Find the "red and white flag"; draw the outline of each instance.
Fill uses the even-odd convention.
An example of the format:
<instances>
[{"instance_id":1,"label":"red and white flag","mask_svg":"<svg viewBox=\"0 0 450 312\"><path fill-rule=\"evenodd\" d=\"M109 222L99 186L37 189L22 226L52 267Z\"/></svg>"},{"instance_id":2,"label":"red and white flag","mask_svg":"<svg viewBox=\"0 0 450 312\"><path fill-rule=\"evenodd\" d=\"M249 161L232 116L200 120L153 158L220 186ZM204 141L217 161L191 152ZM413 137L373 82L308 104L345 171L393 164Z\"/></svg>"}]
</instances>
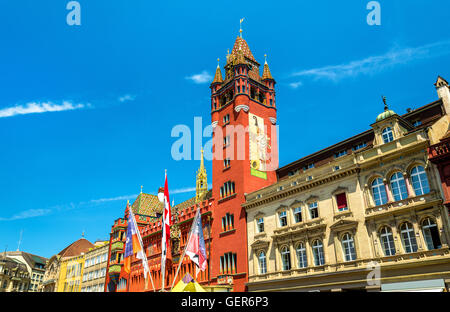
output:
<instances>
[{"instance_id":1,"label":"red and white flag","mask_svg":"<svg viewBox=\"0 0 450 312\"><path fill-rule=\"evenodd\" d=\"M165 266L167 257L167 253L169 249L170 234L171 216L171 209L169 195L167 176L167 172L165 175L164 196L164 201L163 199L164 206L163 219L162 236L161 251L162 249L161 266L161 272L165 272Z\"/></svg>"}]
</instances>

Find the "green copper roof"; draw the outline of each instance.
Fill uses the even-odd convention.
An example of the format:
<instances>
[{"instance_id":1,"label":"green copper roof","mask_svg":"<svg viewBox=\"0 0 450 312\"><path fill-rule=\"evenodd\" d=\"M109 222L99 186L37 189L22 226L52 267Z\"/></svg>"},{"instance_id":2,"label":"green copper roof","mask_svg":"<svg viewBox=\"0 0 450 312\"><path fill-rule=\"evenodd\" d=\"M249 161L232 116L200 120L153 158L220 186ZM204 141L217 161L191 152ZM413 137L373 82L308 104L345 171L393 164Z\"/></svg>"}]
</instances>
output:
<instances>
[{"instance_id":1,"label":"green copper roof","mask_svg":"<svg viewBox=\"0 0 450 312\"><path fill-rule=\"evenodd\" d=\"M385 111L378 115L377 119L376 117L376 122L378 122L387 118L396 114L393 110L385 110Z\"/></svg>"}]
</instances>

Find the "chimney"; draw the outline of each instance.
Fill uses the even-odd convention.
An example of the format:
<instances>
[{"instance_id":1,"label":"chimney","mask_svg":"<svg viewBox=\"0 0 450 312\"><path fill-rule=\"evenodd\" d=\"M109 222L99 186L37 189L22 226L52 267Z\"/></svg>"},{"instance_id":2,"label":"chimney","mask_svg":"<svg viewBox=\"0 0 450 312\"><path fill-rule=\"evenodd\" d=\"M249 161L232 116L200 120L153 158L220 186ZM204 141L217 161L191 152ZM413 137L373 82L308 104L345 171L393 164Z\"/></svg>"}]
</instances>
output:
<instances>
[{"instance_id":1,"label":"chimney","mask_svg":"<svg viewBox=\"0 0 450 312\"><path fill-rule=\"evenodd\" d=\"M438 97L443 100L442 101L444 105L445 111L447 115L450 115L450 91L448 83L445 79L440 76L438 76L438 78L435 84L434 84L436 88L438 95Z\"/></svg>"}]
</instances>

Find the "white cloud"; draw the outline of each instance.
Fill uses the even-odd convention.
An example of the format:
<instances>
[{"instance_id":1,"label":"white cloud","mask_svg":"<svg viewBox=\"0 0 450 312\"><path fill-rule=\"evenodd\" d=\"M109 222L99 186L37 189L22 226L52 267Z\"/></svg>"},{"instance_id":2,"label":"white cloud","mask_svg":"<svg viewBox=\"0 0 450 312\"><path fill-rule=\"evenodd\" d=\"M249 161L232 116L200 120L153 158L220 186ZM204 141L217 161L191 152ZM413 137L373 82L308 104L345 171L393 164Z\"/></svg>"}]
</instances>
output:
<instances>
[{"instance_id":1,"label":"white cloud","mask_svg":"<svg viewBox=\"0 0 450 312\"><path fill-rule=\"evenodd\" d=\"M95 199L88 201L91 203L100 203L114 201L124 200L128 200L136 198L139 194L135 194L133 195L129 195L119 196L111 198L107 198Z\"/></svg>"},{"instance_id":2,"label":"white cloud","mask_svg":"<svg viewBox=\"0 0 450 312\"><path fill-rule=\"evenodd\" d=\"M169 187L169 193L171 194L175 194L191 192L196 191L196 188L194 187L188 187L190 188L186 188L176 189L172 191L171 191Z\"/></svg>"},{"instance_id":3,"label":"white cloud","mask_svg":"<svg viewBox=\"0 0 450 312\"><path fill-rule=\"evenodd\" d=\"M420 59L427 59L450 54L450 41L442 41L413 48L392 49L388 52L382 55L372 56L362 59L338 65L333 65L299 71L292 74L291 77L307 77L313 80L325 79L336 82L342 79L350 77L355 77L359 75L372 75L397 65L405 64ZM301 85L301 81L289 84L291 87L295 88Z\"/></svg>"},{"instance_id":4,"label":"white cloud","mask_svg":"<svg viewBox=\"0 0 450 312\"><path fill-rule=\"evenodd\" d=\"M119 97L118 100L123 103L123 102L130 101L134 101L136 97L135 95L126 94L126 95Z\"/></svg>"},{"instance_id":5,"label":"white cloud","mask_svg":"<svg viewBox=\"0 0 450 312\"><path fill-rule=\"evenodd\" d=\"M197 84L202 84L206 83L211 82L213 78L209 73L208 71L204 70L199 74L195 74L191 76L186 77L184 78L192 81Z\"/></svg>"},{"instance_id":6,"label":"white cloud","mask_svg":"<svg viewBox=\"0 0 450 312\"><path fill-rule=\"evenodd\" d=\"M30 209L21 212L18 214L11 216L13 217L7 218L0 218L0 221L10 221L22 219L26 219L41 216L46 215L50 213L52 211L49 209Z\"/></svg>"},{"instance_id":7,"label":"white cloud","mask_svg":"<svg viewBox=\"0 0 450 312\"><path fill-rule=\"evenodd\" d=\"M296 89L304 84L300 81L296 82L293 82L289 84L290 87L294 89Z\"/></svg>"},{"instance_id":8,"label":"white cloud","mask_svg":"<svg viewBox=\"0 0 450 312\"><path fill-rule=\"evenodd\" d=\"M86 108L92 106L89 104L75 104L64 100L62 104L57 104L50 102L46 102L42 103L38 102L30 102L24 105L19 105L12 107L0 109L0 118L16 116L17 115L31 114L36 113L55 112L71 110Z\"/></svg>"}]
</instances>

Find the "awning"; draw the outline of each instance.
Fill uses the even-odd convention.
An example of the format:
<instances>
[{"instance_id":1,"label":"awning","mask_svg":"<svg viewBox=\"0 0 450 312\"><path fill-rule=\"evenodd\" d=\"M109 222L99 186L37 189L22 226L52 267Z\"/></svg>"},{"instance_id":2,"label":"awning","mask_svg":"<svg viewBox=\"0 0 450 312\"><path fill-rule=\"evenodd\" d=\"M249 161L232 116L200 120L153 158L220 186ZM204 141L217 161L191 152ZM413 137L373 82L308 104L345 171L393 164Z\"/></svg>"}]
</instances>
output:
<instances>
[{"instance_id":1,"label":"awning","mask_svg":"<svg viewBox=\"0 0 450 312\"><path fill-rule=\"evenodd\" d=\"M387 283L381 285L381 291L384 292L443 292L445 288L445 284L443 279L435 279L431 280L423 280L406 282L394 283Z\"/></svg>"}]
</instances>

